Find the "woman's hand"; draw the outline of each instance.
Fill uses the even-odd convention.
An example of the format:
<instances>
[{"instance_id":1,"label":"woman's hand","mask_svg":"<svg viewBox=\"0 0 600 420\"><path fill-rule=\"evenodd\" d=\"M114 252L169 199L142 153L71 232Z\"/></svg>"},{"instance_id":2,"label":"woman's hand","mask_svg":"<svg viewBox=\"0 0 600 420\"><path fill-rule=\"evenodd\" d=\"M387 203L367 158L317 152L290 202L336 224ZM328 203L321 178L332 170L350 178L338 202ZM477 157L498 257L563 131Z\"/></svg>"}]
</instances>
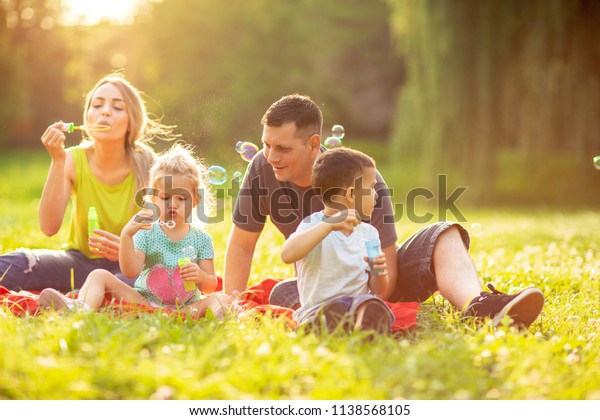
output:
<instances>
[{"instance_id":1,"label":"woman's hand","mask_svg":"<svg viewBox=\"0 0 600 420\"><path fill-rule=\"evenodd\" d=\"M90 236L88 244L91 252L102 257L114 262L118 261L119 256L120 237L109 232L99 229L93 230L94 236Z\"/></svg>"},{"instance_id":2,"label":"woman's hand","mask_svg":"<svg viewBox=\"0 0 600 420\"><path fill-rule=\"evenodd\" d=\"M64 146L64 142L66 138L64 133L61 128L62 126L62 122L58 122L49 126L44 133L41 138L42 143L46 149L49 153L53 161L64 161L66 158L66 152Z\"/></svg>"}]
</instances>

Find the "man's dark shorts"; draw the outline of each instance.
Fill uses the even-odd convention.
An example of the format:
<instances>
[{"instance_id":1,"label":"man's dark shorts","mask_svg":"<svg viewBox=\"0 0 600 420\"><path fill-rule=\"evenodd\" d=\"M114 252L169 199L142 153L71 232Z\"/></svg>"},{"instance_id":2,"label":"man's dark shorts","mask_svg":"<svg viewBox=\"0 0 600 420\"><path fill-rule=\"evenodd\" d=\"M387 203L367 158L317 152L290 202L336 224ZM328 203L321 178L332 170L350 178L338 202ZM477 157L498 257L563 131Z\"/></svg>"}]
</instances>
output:
<instances>
[{"instance_id":1,"label":"man's dark shorts","mask_svg":"<svg viewBox=\"0 0 600 420\"><path fill-rule=\"evenodd\" d=\"M398 246L397 251L398 277L396 288L388 300L392 302L423 302L437 291L437 286L433 261L433 250L439 236L453 226L457 227L464 245L468 251L470 243L469 233L459 223L445 221L432 224L424 227ZM273 289L270 298L270 304L291 307L299 303L296 279L282 282Z\"/></svg>"},{"instance_id":2,"label":"man's dark shorts","mask_svg":"<svg viewBox=\"0 0 600 420\"><path fill-rule=\"evenodd\" d=\"M388 300L392 302L416 301L421 302L433 295L438 290L433 261L433 251L439 235L455 225L460 233L464 245L468 251L470 240L468 232L458 223L444 221L425 226L401 244L397 250L398 276L396 288Z\"/></svg>"}]
</instances>

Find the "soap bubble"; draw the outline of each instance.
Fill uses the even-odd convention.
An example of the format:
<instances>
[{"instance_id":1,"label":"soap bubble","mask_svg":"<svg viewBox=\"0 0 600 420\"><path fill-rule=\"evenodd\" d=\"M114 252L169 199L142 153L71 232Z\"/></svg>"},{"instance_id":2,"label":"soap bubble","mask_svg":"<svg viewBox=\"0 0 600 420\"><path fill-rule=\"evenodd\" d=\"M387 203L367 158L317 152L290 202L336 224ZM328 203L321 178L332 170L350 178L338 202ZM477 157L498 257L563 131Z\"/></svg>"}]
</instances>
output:
<instances>
[{"instance_id":1,"label":"soap bubble","mask_svg":"<svg viewBox=\"0 0 600 420\"><path fill-rule=\"evenodd\" d=\"M238 152L244 161L249 162L251 161L258 152L259 150L258 146L250 142L243 142L239 147L240 150ZM237 143L236 145L236 151L238 148Z\"/></svg>"},{"instance_id":2,"label":"soap bubble","mask_svg":"<svg viewBox=\"0 0 600 420\"><path fill-rule=\"evenodd\" d=\"M325 140L324 145L326 148L330 149L340 147L342 146L342 142L341 138L330 136Z\"/></svg>"},{"instance_id":3,"label":"soap bubble","mask_svg":"<svg viewBox=\"0 0 600 420\"><path fill-rule=\"evenodd\" d=\"M192 261L196 259L196 251L194 247L192 246L187 246L182 249L182 254L183 258L187 258L188 260Z\"/></svg>"},{"instance_id":4,"label":"soap bubble","mask_svg":"<svg viewBox=\"0 0 600 420\"><path fill-rule=\"evenodd\" d=\"M483 229L481 224L479 223L473 223L471 226L472 235L476 237L480 237L483 236Z\"/></svg>"},{"instance_id":5,"label":"soap bubble","mask_svg":"<svg viewBox=\"0 0 600 420\"><path fill-rule=\"evenodd\" d=\"M169 221L161 223L163 225L170 229L172 229L176 226L176 222L173 220L169 220Z\"/></svg>"},{"instance_id":6,"label":"soap bubble","mask_svg":"<svg viewBox=\"0 0 600 420\"><path fill-rule=\"evenodd\" d=\"M241 181L243 177L243 175L240 171L235 171L232 177L232 180L236 180Z\"/></svg>"},{"instance_id":7,"label":"soap bubble","mask_svg":"<svg viewBox=\"0 0 600 420\"><path fill-rule=\"evenodd\" d=\"M345 130L343 126L337 124L332 127L332 133L333 137L336 137L342 140L345 134Z\"/></svg>"},{"instance_id":8,"label":"soap bubble","mask_svg":"<svg viewBox=\"0 0 600 420\"><path fill-rule=\"evenodd\" d=\"M214 185L220 185L224 184L227 180L227 174L226 170L222 167L217 165L213 165L208 168L209 182Z\"/></svg>"},{"instance_id":9,"label":"soap bubble","mask_svg":"<svg viewBox=\"0 0 600 420\"><path fill-rule=\"evenodd\" d=\"M243 141L238 141L236 144L236 145L235 149L237 153L241 153L242 151L242 147L245 142Z\"/></svg>"},{"instance_id":10,"label":"soap bubble","mask_svg":"<svg viewBox=\"0 0 600 420\"><path fill-rule=\"evenodd\" d=\"M600 170L600 156L595 156L593 160L595 169Z\"/></svg>"}]
</instances>

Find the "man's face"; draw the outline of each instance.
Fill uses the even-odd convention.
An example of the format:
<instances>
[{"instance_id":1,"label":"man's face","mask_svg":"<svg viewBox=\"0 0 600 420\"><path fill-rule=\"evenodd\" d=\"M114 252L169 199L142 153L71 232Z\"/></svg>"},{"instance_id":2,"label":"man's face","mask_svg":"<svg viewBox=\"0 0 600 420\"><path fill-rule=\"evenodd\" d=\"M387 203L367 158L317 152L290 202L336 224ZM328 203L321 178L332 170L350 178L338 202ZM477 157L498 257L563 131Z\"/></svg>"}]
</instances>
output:
<instances>
[{"instance_id":1,"label":"man's face","mask_svg":"<svg viewBox=\"0 0 600 420\"><path fill-rule=\"evenodd\" d=\"M314 135L309 138L299 138L296 126L294 122L290 122L278 127L263 126L262 142L264 146L263 152L268 162L272 167L277 180L282 182L289 181L299 186L306 187L311 185L312 168L314 161L319 153L320 135Z\"/></svg>"}]
</instances>

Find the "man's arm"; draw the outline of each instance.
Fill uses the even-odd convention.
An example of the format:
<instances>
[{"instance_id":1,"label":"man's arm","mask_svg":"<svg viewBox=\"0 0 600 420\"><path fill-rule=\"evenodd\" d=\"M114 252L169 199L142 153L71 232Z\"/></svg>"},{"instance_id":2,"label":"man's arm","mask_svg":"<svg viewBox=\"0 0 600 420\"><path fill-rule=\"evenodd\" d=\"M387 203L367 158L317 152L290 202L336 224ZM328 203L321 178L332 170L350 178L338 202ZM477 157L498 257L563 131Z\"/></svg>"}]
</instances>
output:
<instances>
[{"instance_id":1,"label":"man's arm","mask_svg":"<svg viewBox=\"0 0 600 420\"><path fill-rule=\"evenodd\" d=\"M387 300L395 290L398 276L397 255L396 244L394 243L386 247L381 251L385 254L386 260L388 278L388 282L386 291L377 296L384 300Z\"/></svg>"},{"instance_id":2,"label":"man's arm","mask_svg":"<svg viewBox=\"0 0 600 420\"><path fill-rule=\"evenodd\" d=\"M242 292L246 290L250 273L253 256L257 242L261 232L252 232L243 230L234 224L229 237L225 255L225 262L223 278L225 293L232 295L233 291Z\"/></svg>"}]
</instances>

